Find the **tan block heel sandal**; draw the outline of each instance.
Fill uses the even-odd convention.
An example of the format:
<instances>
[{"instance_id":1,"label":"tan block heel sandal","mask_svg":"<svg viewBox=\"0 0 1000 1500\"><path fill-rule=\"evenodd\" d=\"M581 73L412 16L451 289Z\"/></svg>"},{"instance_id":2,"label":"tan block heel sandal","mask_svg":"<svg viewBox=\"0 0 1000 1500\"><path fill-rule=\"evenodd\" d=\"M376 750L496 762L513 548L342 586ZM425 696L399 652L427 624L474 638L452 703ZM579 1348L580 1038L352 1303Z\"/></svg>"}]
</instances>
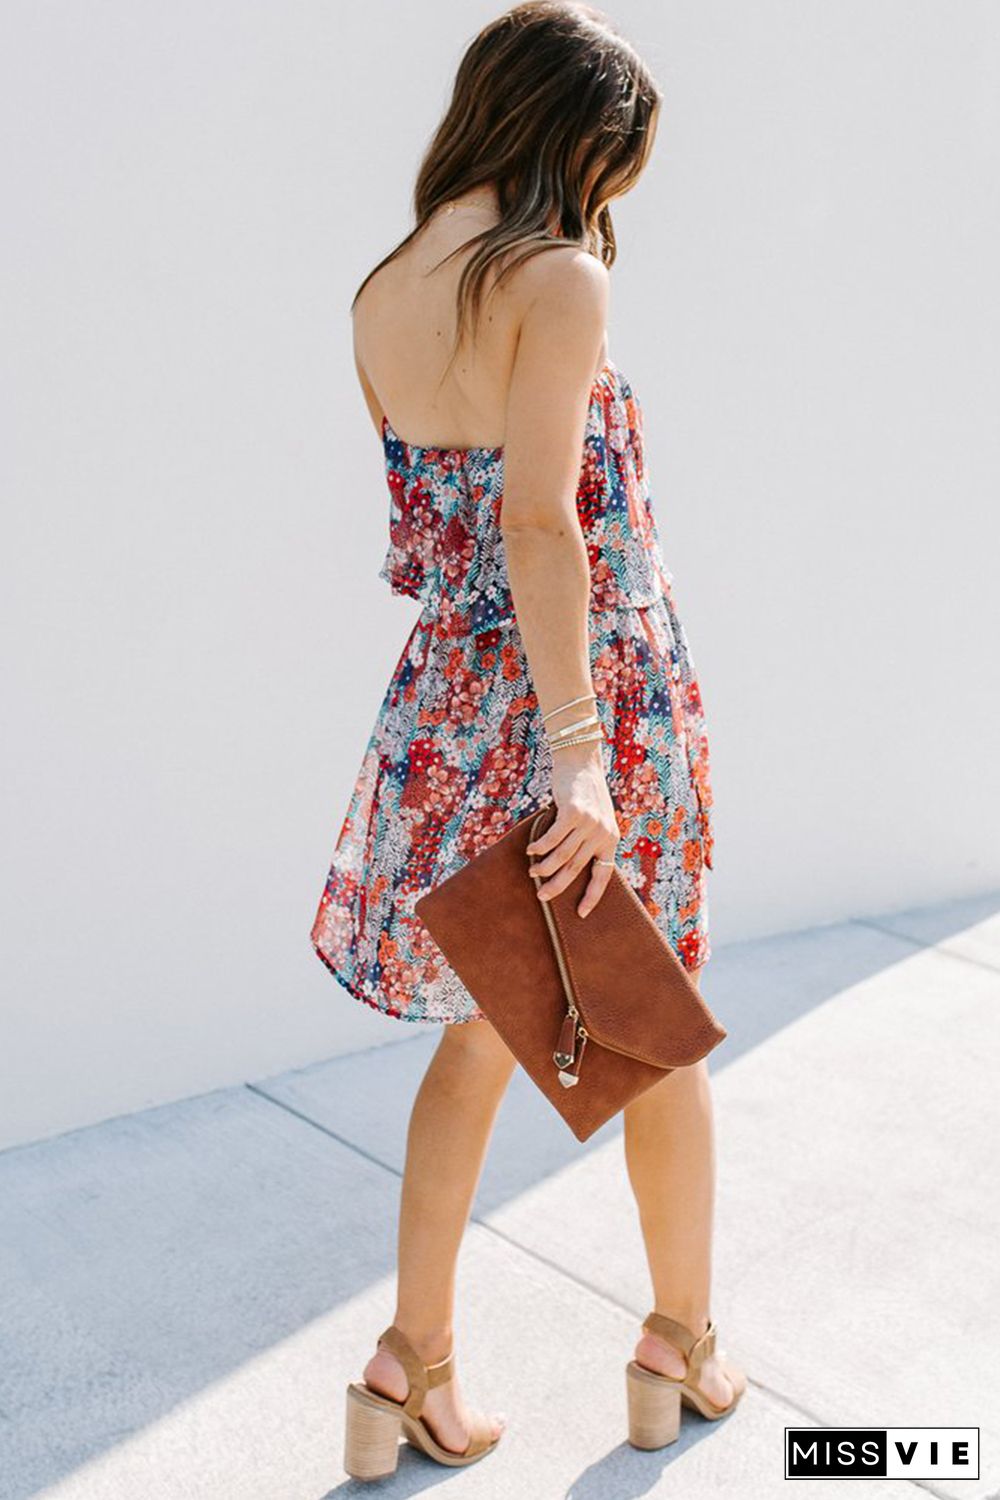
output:
<instances>
[{"instance_id":1,"label":"tan block heel sandal","mask_svg":"<svg viewBox=\"0 0 1000 1500\"><path fill-rule=\"evenodd\" d=\"M467 1448L461 1454L440 1446L420 1414L428 1390L443 1384L453 1376L453 1355L431 1366L425 1365L403 1333L392 1324L377 1340L401 1361L409 1383L407 1398L400 1402L371 1390L365 1383L353 1382L348 1385L344 1465L347 1474L359 1480L373 1480L391 1475L397 1470L400 1436L441 1464L458 1467L477 1461L498 1446L502 1433L494 1440L489 1419L476 1415Z\"/></svg>"},{"instance_id":2,"label":"tan block heel sandal","mask_svg":"<svg viewBox=\"0 0 1000 1500\"><path fill-rule=\"evenodd\" d=\"M697 1376L703 1362L716 1351L717 1326L711 1319L707 1329L699 1336L677 1321L654 1311L643 1321L643 1330L678 1348L686 1356L687 1368L683 1377L673 1377L646 1369L633 1359L626 1367L627 1383L629 1441L633 1446L644 1449L657 1449L674 1442L679 1436L682 1403L692 1407L708 1420L718 1420L734 1410L746 1390L746 1375L738 1367L724 1363L724 1351L719 1351L717 1357L724 1365L724 1370L734 1389L729 1404L721 1408L711 1402L697 1384Z\"/></svg>"}]
</instances>

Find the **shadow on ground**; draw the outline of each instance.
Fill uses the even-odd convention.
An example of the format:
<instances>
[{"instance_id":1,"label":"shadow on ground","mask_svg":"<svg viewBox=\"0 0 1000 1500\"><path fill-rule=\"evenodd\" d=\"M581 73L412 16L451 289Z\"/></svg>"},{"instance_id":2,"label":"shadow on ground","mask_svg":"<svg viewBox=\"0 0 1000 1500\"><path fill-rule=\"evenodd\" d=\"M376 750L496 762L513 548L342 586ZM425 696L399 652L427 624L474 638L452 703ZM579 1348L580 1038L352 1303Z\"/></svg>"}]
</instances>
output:
<instances>
[{"instance_id":1,"label":"shadow on ground","mask_svg":"<svg viewBox=\"0 0 1000 1500\"><path fill-rule=\"evenodd\" d=\"M278 1473L296 1470L297 1337L336 1311L349 1338L357 1300L357 1327L372 1331L364 1295L393 1272L398 1191L408 1106L439 1033L423 1028L415 1037L265 1081L123 1118L0 1155L0 1323L4 1335L0 1361L0 1498L25 1500L57 1485L52 1497L133 1495L137 1490L100 1467L101 1456L121 1451L125 1476L132 1439L197 1397L219 1404L215 1418L193 1415L186 1432L209 1420L214 1434L204 1455L182 1451L180 1463L206 1476L204 1489L172 1485L170 1461L154 1476L135 1458L144 1500L196 1493L217 1500L294 1494L261 1475L229 1490L218 1444L251 1442L237 1420L226 1433L227 1378L238 1370L250 1389L264 1355L288 1381L288 1418L273 1435ZM716 953L705 972L705 995L730 1031L711 1064L716 1075L847 990L912 958L926 942L981 973L999 964L996 932L967 932L1000 910L1000 897L986 897L929 912L907 913L734 946ZM573 1299L559 1303L560 1284L580 1293L559 1260L520 1242L501 1214L563 1172L579 1172L621 1133L615 1121L581 1146L522 1075L516 1075L504 1104L475 1208L475 1256L533 1316L542 1345L560 1348L573 1321ZM613 1445L561 1491L579 1500L639 1497L659 1485L665 1458ZM407 1451L390 1493L407 1496L451 1479ZM340 1375L310 1351L325 1411L341 1401ZM597 1288L594 1296L616 1328L626 1309ZM338 1452L314 1431L329 1475L337 1473ZM257 1427L271 1419L269 1402L250 1400L251 1419ZM583 1350L573 1353L590 1382L604 1379ZM671 1465L699 1445L694 1432L670 1454ZM76 1487L67 1479L89 1463L98 1467ZM488 1318L476 1340L489 1346Z\"/></svg>"}]
</instances>

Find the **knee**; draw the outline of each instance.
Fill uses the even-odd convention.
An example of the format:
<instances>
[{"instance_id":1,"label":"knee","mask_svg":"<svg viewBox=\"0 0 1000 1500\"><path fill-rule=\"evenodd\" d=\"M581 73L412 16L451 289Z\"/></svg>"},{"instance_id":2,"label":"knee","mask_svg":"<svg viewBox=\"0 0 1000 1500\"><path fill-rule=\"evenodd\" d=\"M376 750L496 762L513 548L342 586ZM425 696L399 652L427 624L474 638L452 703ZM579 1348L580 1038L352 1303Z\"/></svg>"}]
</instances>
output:
<instances>
[{"instance_id":1,"label":"knee","mask_svg":"<svg viewBox=\"0 0 1000 1500\"><path fill-rule=\"evenodd\" d=\"M624 1108L625 1132L635 1131L649 1125L659 1126L663 1120L679 1125L711 1110L711 1086L706 1058L694 1063L675 1068L663 1078L628 1103Z\"/></svg>"},{"instance_id":2,"label":"knee","mask_svg":"<svg viewBox=\"0 0 1000 1500\"><path fill-rule=\"evenodd\" d=\"M435 1062L453 1087L479 1090L506 1086L517 1061L491 1024L484 1019L448 1025L435 1053Z\"/></svg>"}]
</instances>

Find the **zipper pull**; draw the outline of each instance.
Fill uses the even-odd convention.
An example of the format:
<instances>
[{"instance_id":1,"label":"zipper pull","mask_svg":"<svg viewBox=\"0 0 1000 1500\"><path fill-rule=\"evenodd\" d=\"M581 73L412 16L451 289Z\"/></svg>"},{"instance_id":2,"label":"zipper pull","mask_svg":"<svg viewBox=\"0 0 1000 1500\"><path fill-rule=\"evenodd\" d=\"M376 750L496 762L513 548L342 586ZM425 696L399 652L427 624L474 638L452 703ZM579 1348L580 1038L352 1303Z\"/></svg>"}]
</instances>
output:
<instances>
[{"instance_id":1,"label":"zipper pull","mask_svg":"<svg viewBox=\"0 0 1000 1500\"><path fill-rule=\"evenodd\" d=\"M570 1067L573 1062L575 1053L576 1021L573 1013L567 1013L561 1025L557 1045L553 1055L553 1059L558 1068Z\"/></svg>"},{"instance_id":2,"label":"zipper pull","mask_svg":"<svg viewBox=\"0 0 1000 1500\"><path fill-rule=\"evenodd\" d=\"M561 1067L558 1075L560 1083L566 1088L574 1086L579 1082L581 1065L588 1034L581 1025L576 1032L580 1039L580 1044L575 1056L575 1060L571 1058L570 1062L566 1067Z\"/></svg>"}]
</instances>

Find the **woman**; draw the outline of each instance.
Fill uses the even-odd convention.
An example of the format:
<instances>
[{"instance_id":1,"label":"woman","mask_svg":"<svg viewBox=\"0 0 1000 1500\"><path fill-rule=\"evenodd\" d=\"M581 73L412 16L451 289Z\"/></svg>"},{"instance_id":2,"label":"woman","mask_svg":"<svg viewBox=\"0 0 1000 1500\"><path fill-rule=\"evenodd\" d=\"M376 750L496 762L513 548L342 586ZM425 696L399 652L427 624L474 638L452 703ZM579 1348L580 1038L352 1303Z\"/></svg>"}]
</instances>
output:
<instances>
[{"instance_id":1,"label":"woman","mask_svg":"<svg viewBox=\"0 0 1000 1500\"><path fill-rule=\"evenodd\" d=\"M364 280L353 303L356 370L383 444L391 499L389 548L381 573L393 590L425 601L384 697L345 819L311 935L318 956L354 996L396 1018L446 1023L410 1116L400 1218L396 1314L349 1394L346 1468L362 1478L394 1470L400 1431L442 1463L471 1463L497 1446L505 1420L468 1409L454 1374L452 1342L455 1263L490 1134L515 1061L412 911L417 899L550 798L559 815L537 843L540 900L550 899L590 867L580 915L594 910L617 863L695 978L709 955L704 868L712 866L708 749L699 691L648 501L638 398L606 352L609 269L616 252L608 204L637 182L651 149L661 94L636 54L590 6L530 0L488 25L463 56L450 106L424 158L415 189L416 228ZM732 1410L746 1385L742 1372L717 1350L709 1306L714 1147L707 1065L703 1062L672 1073L624 1109L625 1152L646 1246L655 1304L633 1350L642 1385L630 1409L630 1438L639 1446L661 1446L675 1437L680 1397L714 1419Z\"/></svg>"}]
</instances>

